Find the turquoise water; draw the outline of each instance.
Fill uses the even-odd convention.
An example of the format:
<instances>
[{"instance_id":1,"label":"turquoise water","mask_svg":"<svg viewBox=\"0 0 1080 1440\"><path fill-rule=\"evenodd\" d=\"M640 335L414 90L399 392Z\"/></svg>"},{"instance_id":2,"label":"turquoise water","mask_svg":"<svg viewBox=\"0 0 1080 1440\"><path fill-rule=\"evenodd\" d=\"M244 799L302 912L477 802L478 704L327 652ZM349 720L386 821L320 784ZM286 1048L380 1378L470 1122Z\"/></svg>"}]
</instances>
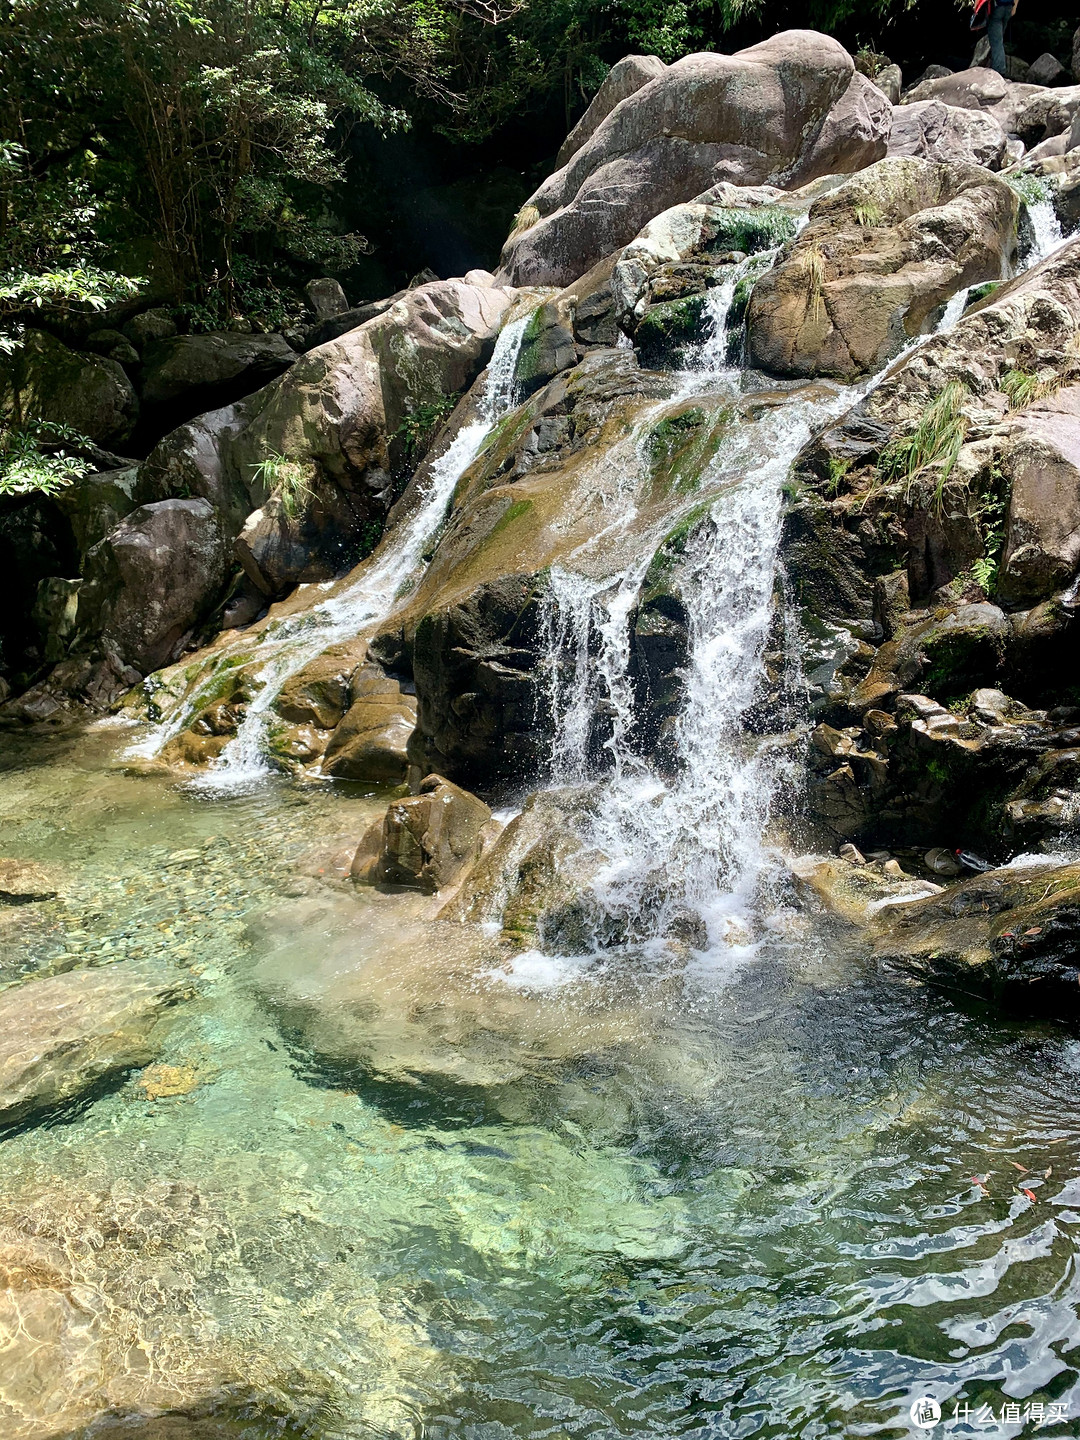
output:
<instances>
[{"instance_id":1,"label":"turquoise water","mask_svg":"<svg viewBox=\"0 0 1080 1440\"><path fill-rule=\"evenodd\" d=\"M631 960L535 993L508 984L486 936L430 920L427 900L354 891L339 877L343 859L386 796L277 780L249 794L217 799L118 766L125 732L105 728L73 739L3 739L0 751L2 852L52 863L65 873L62 897L0 917L0 978L149 957L194 973L199 996L172 1016L159 1059L186 1077L187 1092L152 1100L137 1074L0 1146L0 1429L6 1439L113 1433L196 1440L209 1436L496 1440L674 1436L908 1436L911 1400L932 1394L951 1417L954 1405L1059 1404L1080 1415L1075 1237L1080 1220L1080 1043L1051 1025L1005 1025L874 968L838 935L792 918L752 963L656 971ZM1080 1422L975 1424L950 1433L1077 1435ZM168 1428L120 1426L125 1417L173 1412Z\"/></svg>"}]
</instances>

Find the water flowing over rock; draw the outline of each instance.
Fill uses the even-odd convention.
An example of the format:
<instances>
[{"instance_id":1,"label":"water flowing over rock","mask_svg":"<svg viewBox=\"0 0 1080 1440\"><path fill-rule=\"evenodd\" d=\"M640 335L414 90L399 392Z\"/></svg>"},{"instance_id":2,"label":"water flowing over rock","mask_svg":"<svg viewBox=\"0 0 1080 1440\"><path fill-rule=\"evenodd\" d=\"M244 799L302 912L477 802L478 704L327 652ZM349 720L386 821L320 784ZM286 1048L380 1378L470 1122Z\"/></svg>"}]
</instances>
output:
<instances>
[{"instance_id":1,"label":"water flowing over rock","mask_svg":"<svg viewBox=\"0 0 1080 1440\"><path fill-rule=\"evenodd\" d=\"M892 110L882 93L855 70L850 57L838 44L812 32L790 31L731 56L704 54L685 57L614 106L591 135L527 203L524 211L538 215L535 224L512 235L504 251L502 272L512 284L568 284L617 247L628 243L650 218L724 180L744 186L771 183L795 187L827 173L853 171L885 155Z\"/></svg>"}]
</instances>

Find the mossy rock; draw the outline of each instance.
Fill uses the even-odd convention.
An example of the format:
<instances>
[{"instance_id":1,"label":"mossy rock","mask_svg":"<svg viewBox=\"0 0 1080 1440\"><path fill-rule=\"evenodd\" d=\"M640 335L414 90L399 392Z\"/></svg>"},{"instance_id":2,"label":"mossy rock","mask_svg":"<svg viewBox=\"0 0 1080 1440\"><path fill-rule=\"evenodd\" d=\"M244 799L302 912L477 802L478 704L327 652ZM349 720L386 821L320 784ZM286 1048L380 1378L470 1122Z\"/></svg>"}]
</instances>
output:
<instances>
[{"instance_id":1,"label":"mossy rock","mask_svg":"<svg viewBox=\"0 0 1080 1440\"><path fill-rule=\"evenodd\" d=\"M647 445L654 483L666 494L689 493L699 488L711 462L719 450L734 414L729 408L711 410L701 406L695 405L673 415L666 416L655 425L649 434Z\"/></svg>"},{"instance_id":2,"label":"mossy rock","mask_svg":"<svg viewBox=\"0 0 1080 1440\"><path fill-rule=\"evenodd\" d=\"M708 245L709 252L740 251L748 255L775 248L793 238L796 233L795 220L786 211L774 206L762 206L752 209L731 208L720 212L710 227L713 233Z\"/></svg>"},{"instance_id":3,"label":"mossy rock","mask_svg":"<svg viewBox=\"0 0 1080 1440\"><path fill-rule=\"evenodd\" d=\"M709 321L705 307L705 296L698 295L662 303L648 308L635 333L635 343L642 364L653 369L681 368L686 350L701 344L708 335Z\"/></svg>"}]
</instances>

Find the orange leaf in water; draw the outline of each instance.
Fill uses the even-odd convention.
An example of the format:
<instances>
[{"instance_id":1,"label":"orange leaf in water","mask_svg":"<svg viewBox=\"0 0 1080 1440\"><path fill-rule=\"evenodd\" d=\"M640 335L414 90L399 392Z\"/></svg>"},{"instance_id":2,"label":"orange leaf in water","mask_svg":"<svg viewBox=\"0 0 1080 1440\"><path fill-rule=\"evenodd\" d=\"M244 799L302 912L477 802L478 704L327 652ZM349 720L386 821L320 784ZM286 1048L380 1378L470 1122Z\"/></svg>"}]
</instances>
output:
<instances>
[{"instance_id":1,"label":"orange leaf in water","mask_svg":"<svg viewBox=\"0 0 1080 1440\"><path fill-rule=\"evenodd\" d=\"M1024 935L1035 935L1041 933L1043 927L1033 927L1024 931Z\"/></svg>"},{"instance_id":2,"label":"orange leaf in water","mask_svg":"<svg viewBox=\"0 0 1080 1440\"><path fill-rule=\"evenodd\" d=\"M1037 1203L1037 1198L1034 1192L1025 1187L1021 1187L1023 1194L1029 1198L1032 1203Z\"/></svg>"},{"instance_id":3,"label":"orange leaf in water","mask_svg":"<svg viewBox=\"0 0 1080 1440\"><path fill-rule=\"evenodd\" d=\"M1028 1168L1014 1161L1008 1162L1021 1173L1028 1173Z\"/></svg>"}]
</instances>

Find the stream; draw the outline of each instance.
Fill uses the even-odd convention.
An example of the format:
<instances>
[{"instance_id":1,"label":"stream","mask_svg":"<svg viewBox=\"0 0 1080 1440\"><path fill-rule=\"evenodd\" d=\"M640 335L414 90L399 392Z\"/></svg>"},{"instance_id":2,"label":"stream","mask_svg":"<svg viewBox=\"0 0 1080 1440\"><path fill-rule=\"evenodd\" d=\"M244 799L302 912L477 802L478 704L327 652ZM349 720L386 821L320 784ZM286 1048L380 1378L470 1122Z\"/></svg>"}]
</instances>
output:
<instances>
[{"instance_id":1,"label":"stream","mask_svg":"<svg viewBox=\"0 0 1080 1440\"><path fill-rule=\"evenodd\" d=\"M608 782L590 836L608 859L596 886L608 913L635 921L634 943L586 962L534 953L508 969L486 929L433 922L426 897L351 888L343 878L358 837L385 809L390 791L269 773L259 751L260 724L283 680L329 644L386 615L438 526L457 481L513 398L521 320L506 330L488 375L482 419L462 430L437 466L424 501L353 586L268 637L261 696L218 766L197 783L135 770L131 728L104 721L75 734L0 736L0 820L5 852L58 867L66 879L56 900L0 910L0 985L75 967L152 959L190 972L198 993L175 1012L157 1061L182 1079L164 1094L135 1072L1 1141L0 1250L28 1237L64 1260L82 1327L0 1374L6 1440L121 1434L144 1440L271 1440L613 1440L617 1438L913 1436L912 1402L931 1396L953 1435L1076 1435L1080 1412L1080 1041L1049 1023L1008 1024L877 967L828 920L786 903L769 818L783 766L743 734L769 628L782 482L806 437L858 397L853 389L765 409L719 456L713 519L685 559L693 613L693 659L677 735L678 778L662 781L633 751L625 621L651 552L615 575L556 568L548 619L557 728L551 776L563 784L591 778L588 736L597 705L609 716ZM653 943L672 911L689 905L705 918L710 940L684 964ZM713 336L706 373L686 376L685 392L726 402L750 385ZM82 1404L105 1417L89 1431L57 1420ZM126 1414L186 1416L165 1428L121 1423ZM152 754L170 731L166 723L133 747Z\"/></svg>"}]
</instances>

